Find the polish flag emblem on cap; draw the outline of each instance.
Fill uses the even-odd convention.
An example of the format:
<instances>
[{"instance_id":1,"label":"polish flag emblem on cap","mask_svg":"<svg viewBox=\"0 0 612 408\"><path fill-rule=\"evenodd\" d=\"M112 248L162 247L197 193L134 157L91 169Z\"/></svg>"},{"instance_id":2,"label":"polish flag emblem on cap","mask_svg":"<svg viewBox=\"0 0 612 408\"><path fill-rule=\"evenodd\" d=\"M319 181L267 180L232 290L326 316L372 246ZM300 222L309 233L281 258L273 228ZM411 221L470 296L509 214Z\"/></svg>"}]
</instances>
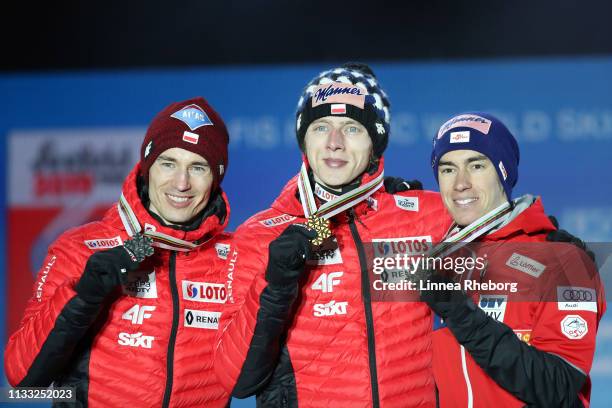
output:
<instances>
[{"instance_id":1,"label":"polish flag emblem on cap","mask_svg":"<svg viewBox=\"0 0 612 408\"><path fill-rule=\"evenodd\" d=\"M331 104L331 114L346 114L346 104Z\"/></svg>"},{"instance_id":2,"label":"polish flag emblem on cap","mask_svg":"<svg viewBox=\"0 0 612 408\"><path fill-rule=\"evenodd\" d=\"M183 134L183 136L182 140L189 143L196 144L197 144L199 139L199 135L198 134L187 131L186 130Z\"/></svg>"}]
</instances>

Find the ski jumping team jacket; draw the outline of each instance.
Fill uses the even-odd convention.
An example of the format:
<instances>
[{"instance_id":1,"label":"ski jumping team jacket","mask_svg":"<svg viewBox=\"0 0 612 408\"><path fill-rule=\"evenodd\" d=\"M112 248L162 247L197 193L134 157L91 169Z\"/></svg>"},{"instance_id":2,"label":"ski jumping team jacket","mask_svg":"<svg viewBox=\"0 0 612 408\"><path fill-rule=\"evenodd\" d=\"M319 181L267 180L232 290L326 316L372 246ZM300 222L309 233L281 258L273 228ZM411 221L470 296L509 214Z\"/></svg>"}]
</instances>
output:
<instances>
[{"instance_id":1,"label":"ski jumping team jacket","mask_svg":"<svg viewBox=\"0 0 612 408\"><path fill-rule=\"evenodd\" d=\"M34 286L34 294L29 302L19 328L9 339L5 354L5 367L8 380L14 386L46 386L53 382L57 386L75 386L79 406L102 407L165 407L226 406L230 395L217 383L213 370L214 341L222 305L226 297L223 280L225 259L229 250L229 235L222 232L227 224L230 210L224 192L217 196L218 212L205 218L196 230L185 231L162 226L143 206L136 189L137 166L125 181L120 202L106 212L104 219L67 231L52 244ZM185 251L155 248L155 253L141 264L139 270L129 276L127 285L116 290L115 297L99 310L77 297L74 288L82 273L89 257L96 251L119 245L141 228L156 236L155 241L166 248L179 247Z\"/></svg>"},{"instance_id":2,"label":"ski jumping team jacket","mask_svg":"<svg viewBox=\"0 0 612 408\"><path fill-rule=\"evenodd\" d=\"M386 407L435 406L435 390L431 368L432 350L431 346L432 314L426 304L419 302L372 302L370 290L371 284L366 265L364 244L379 240L394 241L398 247L425 247L433 241L439 241L451 223L437 192L411 191L392 196L381 188L368 199L332 219L332 230L338 245L338 249L317 253L318 260L309 262L292 311L269 290L265 277L270 242L277 238L290 224L306 222L298 195L297 179L293 177L270 208L250 218L236 232L227 277L228 299L222 317L215 359L215 368L219 380L233 396L241 398L257 393L259 406L342 407Z\"/></svg>"},{"instance_id":3,"label":"ski jumping team jacket","mask_svg":"<svg viewBox=\"0 0 612 408\"><path fill-rule=\"evenodd\" d=\"M476 323L468 318L452 327L452 332L442 324L434 333L434 371L441 407L519 407L528 406L557 407L589 406L590 382L588 375L592 364L597 328L606 306L598 274L586 253L569 243L545 243L547 233L555 229L545 214L540 200L529 197L531 205L503 227L479 240L478 255L488 254L488 264L481 281L516 282L519 293L489 291L474 295L472 300L490 317ZM543 301L534 301L538 295Z\"/></svg>"}]
</instances>

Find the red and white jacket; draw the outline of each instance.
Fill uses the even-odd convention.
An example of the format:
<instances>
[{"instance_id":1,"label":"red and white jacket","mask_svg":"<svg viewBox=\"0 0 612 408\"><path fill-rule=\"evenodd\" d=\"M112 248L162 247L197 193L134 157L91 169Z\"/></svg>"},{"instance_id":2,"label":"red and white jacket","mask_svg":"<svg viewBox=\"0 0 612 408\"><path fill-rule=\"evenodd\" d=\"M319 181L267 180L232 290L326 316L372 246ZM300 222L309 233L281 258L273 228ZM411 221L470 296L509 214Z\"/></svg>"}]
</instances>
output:
<instances>
[{"instance_id":1,"label":"red and white jacket","mask_svg":"<svg viewBox=\"0 0 612 408\"><path fill-rule=\"evenodd\" d=\"M237 229L229 262L227 281L228 299L223 312L215 360L215 367L219 380L233 396L242 397L257 394L260 406L341 407L435 407L435 392L431 368L432 350L431 338L432 316L427 305L419 302L374 302L370 292L371 281L367 270L365 248L378 240L398 243L397 247L428 245L439 241L451 223L437 192L413 191L392 195L380 189L367 200L332 218L332 231L339 248L317 253L317 260L309 262L295 302L289 307L268 290L265 275L268 258L268 245L291 224L305 222L295 177L286 186L270 208L255 215ZM364 175L362 183L367 183L374 176Z\"/></svg>"},{"instance_id":2,"label":"red and white jacket","mask_svg":"<svg viewBox=\"0 0 612 408\"><path fill-rule=\"evenodd\" d=\"M216 208L190 231L164 226L144 208L137 191L138 165L126 179L119 203L108 210L103 219L65 232L51 246L34 286L34 293L28 304L18 330L8 340L4 361L7 378L13 386L46 386L53 382L57 386L75 386L79 406L100 407L225 407L230 396L217 381L213 371L213 344L226 294L224 283L220 276L230 249L229 235L223 232L228 222L230 209L224 193L212 197L208 208ZM89 257L97 251L116 246L141 229L156 236L155 253L141 264L139 270L129 275L128 284L118 290L100 310L78 298L74 290Z\"/></svg>"},{"instance_id":3,"label":"red and white jacket","mask_svg":"<svg viewBox=\"0 0 612 408\"><path fill-rule=\"evenodd\" d=\"M542 406L542 401L550 401L553 393L569 406L574 406L576 392L583 406L589 406L590 386L589 373L594 355L597 327L606 307L603 290L596 270L585 252L570 244L545 243L547 234L555 228L546 215L539 199L532 203L533 198L526 196L521 201L529 200L529 206L503 227L481 238L476 256L487 256L487 271L477 279L485 281L516 283L517 291L499 293L494 290L472 295L473 302L494 320L510 328L519 339L543 353L533 353L531 348L522 349L508 346L507 341L499 332L501 325L494 323L476 328L462 327L462 336L469 339L470 346L460 345L454 333L442 324L434 333L434 371L441 407L507 407ZM567 398L560 396L559 388L569 383L563 368L576 369L585 384L572 395L566 386ZM521 401L518 395L536 395L535 401ZM515 390L502 388L495 378L514 386ZM485 361L482 367L474 360ZM562 369L555 371L552 362ZM478 353L478 360L469 353ZM496 335L489 333L491 327Z\"/></svg>"}]
</instances>

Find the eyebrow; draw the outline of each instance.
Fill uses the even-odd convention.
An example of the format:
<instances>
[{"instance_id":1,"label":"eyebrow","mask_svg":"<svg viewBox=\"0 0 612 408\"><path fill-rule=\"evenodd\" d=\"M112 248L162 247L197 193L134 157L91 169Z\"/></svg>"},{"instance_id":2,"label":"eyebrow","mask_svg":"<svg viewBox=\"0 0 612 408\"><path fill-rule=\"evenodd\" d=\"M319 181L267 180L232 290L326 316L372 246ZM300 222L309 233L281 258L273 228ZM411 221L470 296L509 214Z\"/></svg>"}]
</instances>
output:
<instances>
[{"instance_id":1,"label":"eyebrow","mask_svg":"<svg viewBox=\"0 0 612 408\"><path fill-rule=\"evenodd\" d=\"M341 125L352 124L360 124L359 122L351 118L349 118L341 122ZM324 118L320 118L312 122L314 124L323 123L328 124L332 124L332 122L331 121Z\"/></svg>"},{"instance_id":2,"label":"eyebrow","mask_svg":"<svg viewBox=\"0 0 612 408\"><path fill-rule=\"evenodd\" d=\"M464 161L469 164L470 163L478 161L486 160L487 158L486 156L482 155L478 155L469 158ZM453 162L449 161L444 161L440 160L438 165L440 166L447 165L451 166L455 166L457 165Z\"/></svg>"},{"instance_id":3,"label":"eyebrow","mask_svg":"<svg viewBox=\"0 0 612 408\"><path fill-rule=\"evenodd\" d=\"M177 160L169 156L161 155L159 156L158 156L157 160L167 161L175 163L177 162ZM205 162L200 161L196 161L189 164L190 165L210 166L208 162L204 161Z\"/></svg>"}]
</instances>

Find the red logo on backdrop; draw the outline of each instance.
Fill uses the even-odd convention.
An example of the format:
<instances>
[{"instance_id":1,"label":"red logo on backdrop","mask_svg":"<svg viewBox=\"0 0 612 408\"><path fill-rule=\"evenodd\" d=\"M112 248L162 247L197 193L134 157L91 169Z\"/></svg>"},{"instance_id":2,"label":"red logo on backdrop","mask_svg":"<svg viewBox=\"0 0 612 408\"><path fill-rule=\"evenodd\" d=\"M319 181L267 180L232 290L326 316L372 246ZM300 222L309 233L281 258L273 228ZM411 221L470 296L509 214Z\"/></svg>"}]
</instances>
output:
<instances>
[{"instance_id":1,"label":"red logo on backdrop","mask_svg":"<svg viewBox=\"0 0 612 408\"><path fill-rule=\"evenodd\" d=\"M53 174L35 173L35 193L37 197L42 197L50 195L54 196L66 194L84 194L92 192L93 180L90 174L67 174L65 173Z\"/></svg>"},{"instance_id":2,"label":"red logo on backdrop","mask_svg":"<svg viewBox=\"0 0 612 408\"><path fill-rule=\"evenodd\" d=\"M54 271L45 260L48 248L57 237L70 228L102 218L105 211L118 199L123 181L137 160L143 133L142 129L120 130L91 129L65 130L44 129L40 131L13 131L9 136L9 166L8 170L9 188L7 219L8 226L7 317L7 335L12 334L17 328L29 298L45 302L45 288L53 286L46 285ZM109 243L93 241L84 243L89 247L103 246ZM57 255L56 264L61 262L61 255Z\"/></svg>"}]
</instances>

